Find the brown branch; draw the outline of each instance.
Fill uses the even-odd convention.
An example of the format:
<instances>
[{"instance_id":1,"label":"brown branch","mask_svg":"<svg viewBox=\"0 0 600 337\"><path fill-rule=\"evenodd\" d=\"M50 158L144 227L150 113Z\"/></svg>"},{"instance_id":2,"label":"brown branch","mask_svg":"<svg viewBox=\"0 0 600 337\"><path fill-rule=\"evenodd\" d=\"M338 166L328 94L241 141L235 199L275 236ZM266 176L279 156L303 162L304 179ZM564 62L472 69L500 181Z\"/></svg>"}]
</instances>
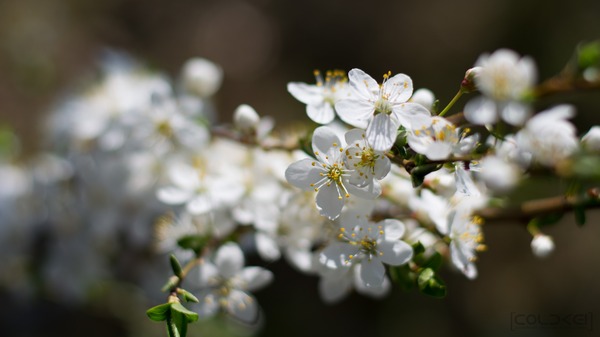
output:
<instances>
[{"instance_id":1,"label":"brown branch","mask_svg":"<svg viewBox=\"0 0 600 337\"><path fill-rule=\"evenodd\" d=\"M588 190L587 195L578 197L572 196L559 196L541 199L527 201L518 206L505 208L497 207L486 208L478 211L476 215L485 219L486 223L508 221L514 221L526 224L532 219L539 216L560 213L564 213L573 211L578 208L589 209L593 209L600 208L600 200L598 196L600 192L600 188L593 188Z\"/></svg>"},{"instance_id":2,"label":"brown branch","mask_svg":"<svg viewBox=\"0 0 600 337\"><path fill-rule=\"evenodd\" d=\"M535 97L539 98L561 93L565 93L584 90L586 91L591 90L600 89L600 81L590 82L583 79L576 79L569 75L560 74L547 80L538 85L534 90Z\"/></svg>"}]
</instances>

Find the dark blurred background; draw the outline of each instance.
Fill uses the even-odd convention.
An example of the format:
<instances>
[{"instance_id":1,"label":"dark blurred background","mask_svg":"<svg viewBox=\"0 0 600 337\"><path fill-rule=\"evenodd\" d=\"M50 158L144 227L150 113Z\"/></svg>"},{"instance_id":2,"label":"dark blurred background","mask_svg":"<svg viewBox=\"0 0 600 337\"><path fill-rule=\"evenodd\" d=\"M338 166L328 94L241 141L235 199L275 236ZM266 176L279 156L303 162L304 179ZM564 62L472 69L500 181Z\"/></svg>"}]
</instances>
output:
<instances>
[{"instance_id":1,"label":"dark blurred background","mask_svg":"<svg viewBox=\"0 0 600 337\"><path fill-rule=\"evenodd\" d=\"M536 59L541 81L560 71L578 43L600 38L600 0L546 1L499 0L355 1L329 0L166 0L1 0L0 5L0 124L10 124L22 138L26 153L45 147L39 141L42 118L66 93L76 88L97 64L99 53L109 47L127 52L149 65L176 78L182 65L189 57L202 56L222 65L225 73L224 85L215 100L224 122L239 103L251 104L262 115L274 115L279 122L304 118L304 107L285 91L288 81L313 82L312 70L361 68L376 78L388 71L410 74L416 87L431 88L443 105L454 95L466 69L472 66L480 54L505 47ZM521 224L493 224L484 228L490 249L480 257L480 277L473 282L452 271L444 272L450 292L444 301L396 290L384 301L373 301L355 295L338 305L328 307L317 298L316 279L302 275L280 262L271 266L276 274L276 283L256 295L264 310L265 323L258 333L262 336L417 336L589 336L600 335L598 326L593 331L559 330L511 331L511 312L560 314L591 313L596 320L600 319L600 243L599 214L590 214L587 226L580 228L566 220L547 231L556 241L557 252L546 260L535 260L529 249L530 237ZM0 334L4 336L166 336L163 326L146 320L144 312L151 303L143 303L144 295L133 290L107 287L97 304L84 308L65 305L42 298L27 304L14 299L0 305ZM592 124L600 124L597 93L563 95L555 101L570 102L578 107L577 125L581 134ZM196 324L190 335L205 336L244 332L224 327L221 321ZM139 307L124 304L131 296L142 299Z\"/></svg>"}]
</instances>

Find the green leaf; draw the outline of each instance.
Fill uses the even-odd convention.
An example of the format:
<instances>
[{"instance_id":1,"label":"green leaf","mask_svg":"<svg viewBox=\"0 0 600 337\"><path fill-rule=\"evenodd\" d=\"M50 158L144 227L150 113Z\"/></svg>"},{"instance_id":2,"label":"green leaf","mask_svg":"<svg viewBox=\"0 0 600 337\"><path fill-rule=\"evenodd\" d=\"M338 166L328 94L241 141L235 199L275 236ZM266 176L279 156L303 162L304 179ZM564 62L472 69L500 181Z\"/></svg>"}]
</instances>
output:
<instances>
[{"instance_id":1,"label":"green leaf","mask_svg":"<svg viewBox=\"0 0 600 337\"><path fill-rule=\"evenodd\" d=\"M170 257L170 261L171 267L173 271L174 275L175 275L180 278L182 277L182 268L179 262L175 256L176 255L171 254Z\"/></svg>"},{"instance_id":2,"label":"green leaf","mask_svg":"<svg viewBox=\"0 0 600 337\"><path fill-rule=\"evenodd\" d=\"M438 298L442 298L446 296L446 287L444 283L440 278L436 276L434 271L430 268L425 268L420 274L417 281L418 286L420 291L425 294L434 297Z\"/></svg>"},{"instance_id":3,"label":"green leaf","mask_svg":"<svg viewBox=\"0 0 600 337\"><path fill-rule=\"evenodd\" d=\"M409 264L406 264L401 266L389 267L389 271L391 279L395 283L402 289L405 291L411 290L415 286L416 282L416 274L410 270Z\"/></svg>"},{"instance_id":4,"label":"green leaf","mask_svg":"<svg viewBox=\"0 0 600 337\"><path fill-rule=\"evenodd\" d=\"M439 164L423 164L425 165L418 166L413 169L410 173L411 173L411 181L414 188L418 187L422 185L424 180L425 176L430 173L438 170L443 166Z\"/></svg>"},{"instance_id":5,"label":"green leaf","mask_svg":"<svg viewBox=\"0 0 600 337\"><path fill-rule=\"evenodd\" d=\"M180 238L176 243L182 248L191 250L197 253L201 251L208 242L209 238L208 236L192 235L188 235Z\"/></svg>"},{"instance_id":6,"label":"green leaf","mask_svg":"<svg viewBox=\"0 0 600 337\"><path fill-rule=\"evenodd\" d=\"M198 320L198 314L185 308L181 303L173 303L171 306L171 312L173 313L175 312L182 315L186 318L186 322L190 323Z\"/></svg>"},{"instance_id":7,"label":"green leaf","mask_svg":"<svg viewBox=\"0 0 600 337\"><path fill-rule=\"evenodd\" d=\"M578 63L581 70L586 69L586 68L600 65L600 41L593 41L580 46L578 52Z\"/></svg>"},{"instance_id":8,"label":"green leaf","mask_svg":"<svg viewBox=\"0 0 600 337\"><path fill-rule=\"evenodd\" d=\"M199 303L199 302L198 298L191 293L184 289L180 288L178 288L177 291L177 293L183 296L183 297L186 302L190 302Z\"/></svg>"},{"instance_id":9,"label":"green leaf","mask_svg":"<svg viewBox=\"0 0 600 337\"><path fill-rule=\"evenodd\" d=\"M187 327L188 323L192 323L198 319L198 314L187 309L180 302L176 302L171 304L168 318L167 319L167 329L169 337L185 337L187 334Z\"/></svg>"},{"instance_id":10,"label":"green leaf","mask_svg":"<svg viewBox=\"0 0 600 337\"><path fill-rule=\"evenodd\" d=\"M418 241L412 245L413 251L413 256L416 256L425 252L425 248L421 242L419 241Z\"/></svg>"},{"instance_id":11,"label":"green leaf","mask_svg":"<svg viewBox=\"0 0 600 337\"><path fill-rule=\"evenodd\" d=\"M167 320L171 306L171 303L163 303L165 304L158 305L154 307L149 309L146 313L149 318L154 321L163 321Z\"/></svg>"},{"instance_id":12,"label":"green leaf","mask_svg":"<svg viewBox=\"0 0 600 337\"><path fill-rule=\"evenodd\" d=\"M441 266L443 262L443 258L441 254L440 253L436 251L421 267L426 268L430 268L434 270L438 270Z\"/></svg>"},{"instance_id":13,"label":"green leaf","mask_svg":"<svg viewBox=\"0 0 600 337\"><path fill-rule=\"evenodd\" d=\"M172 289L178 285L180 278L177 276L171 276L167 282L162 288L161 291L164 292L170 291Z\"/></svg>"}]
</instances>

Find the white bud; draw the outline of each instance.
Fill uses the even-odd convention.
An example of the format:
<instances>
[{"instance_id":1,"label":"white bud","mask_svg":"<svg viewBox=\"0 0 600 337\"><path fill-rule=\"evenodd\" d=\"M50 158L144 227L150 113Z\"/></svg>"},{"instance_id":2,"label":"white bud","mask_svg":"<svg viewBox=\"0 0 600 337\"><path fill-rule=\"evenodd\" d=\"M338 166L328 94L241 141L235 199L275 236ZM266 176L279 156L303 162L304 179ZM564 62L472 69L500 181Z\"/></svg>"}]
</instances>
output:
<instances>
[{"instance_id":1,"label":"white bud","mask_svg":"<svg viewBox=\"0 0 600 337\"><path fill-rule=\"evenodd\" d=\"M236 108L233 118L234 120L234 125L239 129L244 132L251 132L256 131L260 121L260 118L256 111L250 105L242 104Z\"/></svg>"},{"instance_id":2,"label":"white bud","mask_svg":"<svg viewBox=\"0 0 600 337\"><path fill-rule=\"evenodd\" d=\"M413 94L410 100L410 102L417 103L423 106L428 110L431 111L433 105L435 100L435 96L431 90L425 88L421 88L421 89L416 90Z\"/></svg>"},{"instance_id":3,"label":"white bud","mask_svg":"<svg viewBox=\"0 0 600 337\"><path fill-rule=\"evenodd\" d=\"M536 234L533 239L531 243L531 247L534 255L540 258L544 258L554 251L555 246L552 237L542 234Z\"/></svg>"},{"instance_id":4,"label":"white bud","mask_svg":"<svg viewBox=\"0 0 600 337\"><path fill-rule=\"evenodd\" d=\"M482 68L483 67L477 66L472 68L471 68L466 71L464 78L461 83L461 90L466 93L469 93L477 90L475 82L477 77L481 74Z\"/></svg>"},{"instance_id":5,"label":"white bud","mask_svg":"<svg viewBox=\"0 0 600 337\"><path fill-rule=\"evenodd\" d=\"M192 58L184 64L182 72L182 79L183 85L187 91L200 97L209 97L213 95L217 92L221 85L223 77L223 71L218 65L204 58Z\"/></svg>"},{"instance_id":6,"label":"white bud","mask_svg":"<svg viewBox=\"0 0 600 337\"><path fill-rule=\"evenodd\" d=\"M600 152L600 126L594 126L583 136L581 141L584 147L589 150L595 152Z\"/></svg>"}]
</instances>

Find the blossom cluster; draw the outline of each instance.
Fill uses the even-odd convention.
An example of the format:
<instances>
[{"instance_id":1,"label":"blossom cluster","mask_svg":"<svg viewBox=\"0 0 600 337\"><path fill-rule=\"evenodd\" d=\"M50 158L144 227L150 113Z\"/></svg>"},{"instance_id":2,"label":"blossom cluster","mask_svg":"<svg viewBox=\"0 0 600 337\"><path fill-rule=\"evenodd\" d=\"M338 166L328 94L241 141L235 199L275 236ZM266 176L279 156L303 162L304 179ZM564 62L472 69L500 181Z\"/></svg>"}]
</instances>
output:
<instances>
[{"instance_id":1,"label":"blossom cluster","mask_svg":"<svg viewBox=\"0 0 600 337\"><path fill-rule=\"evenodd\" d=\"M452 104L439 113L434 93L425 88L415 90L412 79L406 74L385 73L380 83L362 70L315 72L316 84L292 82L286 87L291 95L306 106L307 117L321 126L303 131L311 143L302 147L301 135L289 146L275 130L273 119L259 115L252 107L242 104L233 113L233 123L219 125L217 110L210 98L218 92L223 76L220 66L199 57L186 62L177 80L149 70L124 56L112 55L105 60L100 78L83 91L68 97L49 115L48 150L27 160L18 160L17 146L6 143L0 163L0 213L1 247L7 259L0 271L2 286L35 286L27 280L26 266L32 262L26 245L17 244L22 237L61 237L44 248L45 262L40 268L45 290L82 300L95 280L113 278L111 263L125 246L143 251L149 244L181 261L191 261L186 287L198 296L195 308L203 318L223 312L246 323L256 322L260 309L252 293L276 279L265 267L245 266L245 254L256 254L268 262L283 258L299 271L319 278L319 294L326 303L339 302L352 291L378 298L386 295L399 277L418 277L421 291L429 286L444 288L437 277L428 278L438 257L470 279L477 278L477 257L486 247L482 228L486 208L539 170L561 176L574 176L576 160L599 155L600 127L593 127L580 139L572 122L576 108L561 103L538 112L534 103L537 72L533 60L506 49L482 55L464 77L458 96L478 91L479 95L465 103L464 113L445 116ZM532 252L543 258L555 248L552 239L533 226ZM139 282L152 287L161 281L151 267L139 267Z\"/></svg>"}]
</instances>

